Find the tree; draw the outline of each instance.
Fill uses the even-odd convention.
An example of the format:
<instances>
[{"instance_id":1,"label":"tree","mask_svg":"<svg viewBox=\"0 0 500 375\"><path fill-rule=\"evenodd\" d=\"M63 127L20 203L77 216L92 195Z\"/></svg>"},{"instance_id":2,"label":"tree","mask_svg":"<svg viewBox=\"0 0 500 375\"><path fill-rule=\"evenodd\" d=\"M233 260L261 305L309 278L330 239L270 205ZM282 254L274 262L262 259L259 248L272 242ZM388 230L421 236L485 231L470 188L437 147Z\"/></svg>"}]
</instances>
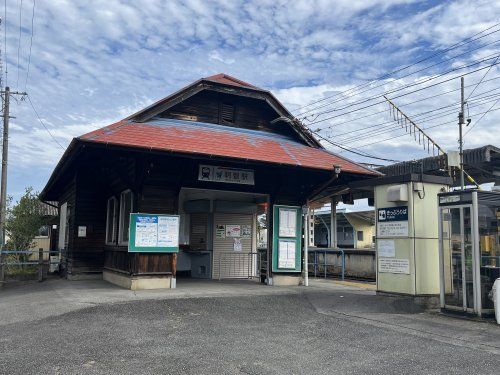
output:
<instances>
[{"instance_id":1,"label":"tree","mask_svg":"<svg viewBox=\"0 0 500 375\"><path fill-rule=\"evenodd\" d=\"M38 196L38 192L34 192L32 187L27 187L23 195L16 204L8 209L5 228L8 239L8 247L14 250L31 250L34 246L34 239L44 222L43 206Z\"/></svg>"}]
</instances>

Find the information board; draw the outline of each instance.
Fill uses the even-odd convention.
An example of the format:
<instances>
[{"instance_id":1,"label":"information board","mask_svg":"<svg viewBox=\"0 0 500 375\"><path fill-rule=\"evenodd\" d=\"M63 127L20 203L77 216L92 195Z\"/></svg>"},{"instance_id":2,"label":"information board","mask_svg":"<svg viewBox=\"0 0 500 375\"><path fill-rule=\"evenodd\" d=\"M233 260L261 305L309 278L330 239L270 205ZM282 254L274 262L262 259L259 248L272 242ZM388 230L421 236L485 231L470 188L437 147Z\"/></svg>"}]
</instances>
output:
<instances>
[{"instance_id":1,"label":"information board","mask_svg":"<svg viewBox=\"0 0 500 375\"><path fill-rule=\"evenodd\" d=\"M406 274L410 274L409 259L383 258L379 258L379 272L382 273Z\"/></svg>"},{"instance_id":2,"label":"information board","mask_svg":"<svg viewBox=\"0 0 500 375\"><path fill-rule=\"evenodd\" d=\"M302 264L301 265L302 223L302 212L301 207L291 206L273 205L273 237L272 266L273 272L301 272Z\"/></svg>"},{"instance_id":3,"label":"information board","mask_svg":"<svg viewBox=\"0 0 500 375\"><path fill-rule=\"evenodd\" d=\"M377 237L408 237L409 232L408 229L408 206L400 206L394 207L382 208L378 209L377 220Z\"/></svg>"},{"instance_id":4,"label":"information board","mask_svg":"<svg viewBox=\"0 0 500 375\"><path fill-rule=\"evenodd\" d=\"M173 215L149 214L133 213L130 216L129 239L128 252L150 252L161 253L178 252L179 248L179 215Z\"/></svg>"}]
</instances>

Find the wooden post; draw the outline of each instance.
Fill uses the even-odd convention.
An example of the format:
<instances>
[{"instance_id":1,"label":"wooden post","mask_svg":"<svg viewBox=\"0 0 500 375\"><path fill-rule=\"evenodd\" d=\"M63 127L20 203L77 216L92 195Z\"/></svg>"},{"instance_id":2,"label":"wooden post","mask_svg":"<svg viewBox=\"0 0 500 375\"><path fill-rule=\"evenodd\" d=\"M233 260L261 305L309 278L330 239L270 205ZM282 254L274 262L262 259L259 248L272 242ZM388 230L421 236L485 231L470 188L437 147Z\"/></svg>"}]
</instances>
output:
<instances>
[{"instance_id":1,"label":"wooden post","mask_svg":"<svg viewBox=\"0 0 500 375\"><path fill-rule=\"evenodd\" d=\"M177 253L172 253L172 264L171 271L172 269L171 285L171 289L175 289L176 287L176 278L177 260Z\"/></svg>"},{"instance_id":2,"label":"wooden post","mask_svg":"<svg viewBox=\"0 0 500 375\"><path fill-rule=\"evenodd\" d=\"M41 282L43 281L43 248L39 248L38 257L38 269L39 273L38 277L38 281Z\"/></svg>"}]
</instances>

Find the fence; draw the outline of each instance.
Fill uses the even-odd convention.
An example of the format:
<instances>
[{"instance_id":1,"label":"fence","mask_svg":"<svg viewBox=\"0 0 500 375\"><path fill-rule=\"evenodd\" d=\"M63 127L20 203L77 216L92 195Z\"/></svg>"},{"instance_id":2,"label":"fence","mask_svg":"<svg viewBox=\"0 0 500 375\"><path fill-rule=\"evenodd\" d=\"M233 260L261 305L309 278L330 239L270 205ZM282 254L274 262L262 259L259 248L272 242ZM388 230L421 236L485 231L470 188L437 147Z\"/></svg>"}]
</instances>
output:
<instances>
[{"instance_id":1,"label":"fence","mask_svg":"<svg viewBox=\"0 0 500 375\"><path fill-rule=\"evenodd\" d=\"M260 278L263 268L265 271L265 266L262 252L252 252L248 253L238 252L220 252L215 255L213 273L214 277L220 280L225 279L243 279Z\"/></svg>"},{"instance_id":2,"label":"fence","mask_svg":"<svg viewBox=\"0 0 500 375\"><path fill-rule=\"evenodd\" d=\"M334 277L343 279L348 278L375 280L376 274L375 250L363 249L335 249L326 248L322 249L309 249L308 270L310 276L328 278Z\"/></svg>"},{"instance_id":3,"label":"fence","mask_svg":"<svg viewBox=\"0 0 500 375\"><path fill-rule=\"evenodd\" d=\"M21 267L30 266L37 269L38 279L41 283L45 277L47 272L54 272L59 270L60 258L60 251L51 251L40 249L36 252L31 250L13 251L0 251L0 286L5 282L7 274L7 270L11 269L14 267ZM36 254L38 253L38 260L30 260ZM28 256L26 260L22 259L22 255ZM44 255L48 254L48 259L44 259Z\"/></svg>"}]
</instances>

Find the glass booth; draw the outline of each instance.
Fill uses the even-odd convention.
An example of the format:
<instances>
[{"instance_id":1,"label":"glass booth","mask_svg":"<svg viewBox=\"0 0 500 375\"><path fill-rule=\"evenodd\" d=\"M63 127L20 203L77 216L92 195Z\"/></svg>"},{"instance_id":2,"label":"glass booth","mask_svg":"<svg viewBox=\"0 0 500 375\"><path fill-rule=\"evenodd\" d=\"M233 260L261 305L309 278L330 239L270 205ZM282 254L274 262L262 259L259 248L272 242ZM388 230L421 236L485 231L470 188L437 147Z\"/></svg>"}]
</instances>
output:
<instances>
[{"instance_id":1,"label":"glass booth","mask_svg":"<svg viewBox=\"0 0 500 375\"><path fill-rule=\"evenodd\" d=\"M499 277L500 267L500 193L472 190L439 193L439 212L440 300L442 309L457 311L482 316L494 313L493 302L489 295L494 282Z\"/></svg>"}]
</instances>

